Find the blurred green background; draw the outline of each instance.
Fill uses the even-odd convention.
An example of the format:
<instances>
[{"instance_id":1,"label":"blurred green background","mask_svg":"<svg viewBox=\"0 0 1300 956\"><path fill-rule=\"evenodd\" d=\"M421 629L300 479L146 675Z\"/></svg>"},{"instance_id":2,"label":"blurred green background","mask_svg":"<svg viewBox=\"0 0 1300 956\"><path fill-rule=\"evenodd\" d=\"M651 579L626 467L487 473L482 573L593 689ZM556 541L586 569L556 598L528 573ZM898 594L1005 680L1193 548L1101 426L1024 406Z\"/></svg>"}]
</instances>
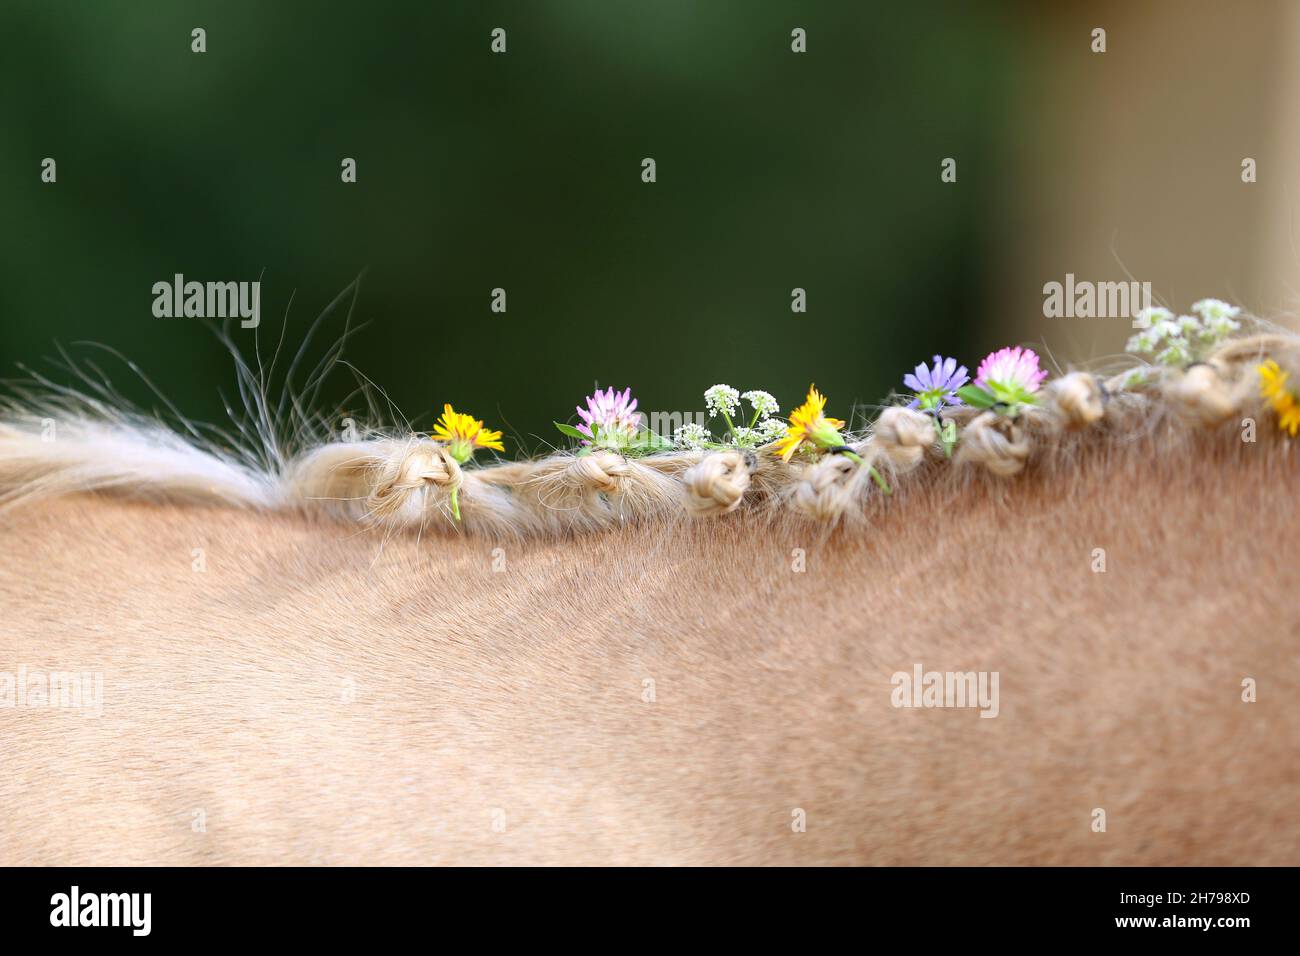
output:
<instances>
[{"instance_id":1,"label":"blurred green background","mask_svg":"<svg viewBox=\"0 0 1300 956\"><path fill-rule=\"evenodd\" d=\"M189 417L221 420L220 388L234 395L232 362L202 321L153 318L151 285L178 272L195 281L262 280L262 348L273 346L288 304L290 347L337 294L362 275L355 317L368 324L346 353L419 428L447 401L506 430L509 454L538 449L593 385L632 386L644 410L700 410L702 390L717 382L772 391L788 411L814 379L839 415L882 398L911 366L939 350L972 363L994 344L987 336L992 226L1006 198L988 183L1003 161L1008 90L1018 83L1014 15L997 4L939 3L874 6L854 2L537 0L529 2L38 2L6 1L0 14L1 229L0 363L40 365L57 342L102 341L134 360ZM155 404L128 370L104 366L132 399ZM959 186L940 182L940 161L959 156ZM40 161L57 159L58 184L40 183ZM791 288L807 289L808 313L791 313ZM358 183L340 182L342 158L356 157ZM507 29L507 54L489 51L492 28ZM207 53L190 52L192 28L207 29ZM790 31L807 30L808 53L792 54ZM342 331L341 312L324 326L320 348ZM641 182L641 158L656 159L658 182ZM325 397L335 404L354 384L342 375ZM488 309L494 287L508 293L506 314ZM234 327L234 338L251 354L253 333Z\"/></svg>"}]
</instances>

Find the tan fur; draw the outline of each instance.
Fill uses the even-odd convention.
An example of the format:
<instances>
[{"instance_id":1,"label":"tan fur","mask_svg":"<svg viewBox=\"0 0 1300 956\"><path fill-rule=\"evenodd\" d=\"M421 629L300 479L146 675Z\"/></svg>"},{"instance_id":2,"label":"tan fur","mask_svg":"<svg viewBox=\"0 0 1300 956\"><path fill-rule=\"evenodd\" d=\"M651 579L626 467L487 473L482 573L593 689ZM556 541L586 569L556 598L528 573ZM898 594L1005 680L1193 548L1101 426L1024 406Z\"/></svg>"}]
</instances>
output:
<instances>
[{"instance_id":1,"label":"tan fur","mask_svg":"<svg viewBox=\"0 0 1300 956\"><path fill-rule=\"evenodd\" d=\"M448 533L370 531L295 514L149 504L86 496L45 501L0 515L0 670L28 667L103 672L105 701L98 719L63 710L0 710L0 864L224 863L1300 864L1300 700L1296 454L1262 419L1259 444L1242 444L1235 425L1189 433L1162 419L1137 432L1101 433L1036 452L1033 468L999 481L929 460L885 501L877 495L838 528L749 510L695 522L650 519L580 536L513 541ZM927 669L999 671L1002 713L893 708L890 675L919 663ZM1242 678L1259 681L1258 703L1241 702ZM1107 572L1092 572L1092 550L1106 549ZM192 548L205 549L207 572L192 571ZM1107 832L1091 832L1096 807L1107 811ZM794 809L807 811L807 832L791 831ZM806 572L793 571L794 548L806 552Z\"/></svg>"}]
</instances>

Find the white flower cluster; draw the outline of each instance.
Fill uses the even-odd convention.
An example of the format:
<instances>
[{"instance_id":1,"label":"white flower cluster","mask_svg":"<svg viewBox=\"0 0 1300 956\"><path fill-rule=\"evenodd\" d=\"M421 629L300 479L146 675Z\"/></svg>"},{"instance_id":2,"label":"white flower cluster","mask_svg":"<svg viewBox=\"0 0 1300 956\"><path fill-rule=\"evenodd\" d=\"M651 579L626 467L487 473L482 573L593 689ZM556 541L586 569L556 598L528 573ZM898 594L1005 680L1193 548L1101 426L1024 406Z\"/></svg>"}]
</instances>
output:
<instances>
[{"instance_id":1,"label":"white flower cluster","mask_svg":"<svg viewBox=\"0 0 1300 956\"><path fill-rule=\"evenodd\" d=\"M1143 328L1128 341L1127 350L1134 353L1151 353L1159 364L1183 367L1199 358L1242 326L1236 319L1241 309L1216 299L1204 299L1195 303L1191 308L1196 315L1175 316L1167 308L1151 307L1142 310L1136 318Z\"/></svg>"},{"instance_id":2,"label":"white flower cluster","mask_svg":"<svg viewBox=\"0 0 1300 956\"><path fill-rule=\"evenodd\" d=\"M1216 344L1241 328L1241 323L1235 320L1241 311L1240 307L1234 306L1217 299L1204 299L1192 304L1192 311L1199 315L1204 325L1201 337L1212 336Z\"/></svg>"},{"instance_id":3,"label":"white flower cluster","mask_svg":"<svg viewBox=\"0 0 1300 956\"><path fill-rule=\"evenodd\" d=\"M784 421L773 418L769 418L759 423L757 430L760 434L760 444L765 444L776 440L785 436L787 429L787 425Z\"/></svg>"},{"instance_id":4,"label":"white flower cluster","mask_svg":"<svg viewBox=\"0 0 1300 956\"><path fill-rule=\"evenodd\" d=\"M709 432L703 425L691 422L681 426L676 429L674 436L675 443L680 447L693 450L699 450L712 439Z\"/></svg>"},{"instance_id":5,"label":"white flower cluster","mask_svg":"<svg viewBox=\"0 0 1300 956\"><path fill-rule=\"evenodd\" d=\"M717 384L707 390L704 394L707 409L711 419L719 412L729 417L734 415L739 405L740 393L736 389L724 384Z\"/></svg>"},{"instance_id":6,"label":"white flower cluster","mask_svg":"<svg viewBox=\"0 0 1300 956\"><path fill-rule=\"evenodd\" d=\"M742 394L741 398L748 401L757 414L759 421L765 421L772 415L780 410L777 401L770 393L760 390L751 390Z\"/></svg>"},{"instance_id":7,"label":"white flower cluster","mask_svg":"<svg viewBox=\"0 0 1300 956\"><path fill-rule=\"evenodd\" d=\"M768 417L759 422L755 427L736 427L733 437L733 444L740 448L749 448L756 447L770 443L784 436L787 430L786 423L778 419Z\"/></svg>"},{"instance_id":8,"label":"white flower cluster","mask_svg":"<svg viewBox=\"0 0 1300 956\"><path fill-rule=\"evenodd\" d=\"M722 440L715 439L706 426L696 423L687 423L674 432L674 440L678 447L695 450L712 447L754 448L774 442L786 434L787 426L785 422L772 416L780 410L778 402L771 393L761 390L750 390L742 394L727 384L717 384L706 390L704 396L710 419L720 413L728 420L728 431ZM741 399L749 403L753 411L747 425L739 425L733 418L739 412Z\"/></svg>"}]
</instances>

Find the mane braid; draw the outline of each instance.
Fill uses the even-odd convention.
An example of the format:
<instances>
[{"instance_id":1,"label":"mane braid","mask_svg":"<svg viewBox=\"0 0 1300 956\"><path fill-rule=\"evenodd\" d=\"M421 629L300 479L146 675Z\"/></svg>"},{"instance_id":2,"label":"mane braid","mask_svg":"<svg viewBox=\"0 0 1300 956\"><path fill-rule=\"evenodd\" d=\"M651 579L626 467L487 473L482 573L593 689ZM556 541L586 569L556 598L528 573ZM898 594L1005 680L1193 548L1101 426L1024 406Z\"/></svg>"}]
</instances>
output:
<instances>
[{"instance_id":1,"label":"mane braid","mask_svg":"<svg viewBox=\"0 0 1300 956\"><path fill-rule=\"evenodd\" d=\"M1119 469L1127 457L1158 456L1198 441L1240 447L1243 418L1258 421L1261 441L1277 441L1268 401L1261 397L1257 369L1266 358L1300 370L1300 336L1258 325L1252 334L1222 342L1204 360L1181 367L1143 364L1110 378L1074 370L1046 383L1037 401L1011 416L965 406L945 408L940 419L961 428L951 461L941 451L932 414L890 405L865 430L843 436L850 455L831 453L785 462L768 449L674 450L633 458L601 447L583 454L561 451L533 460L476 465L457 461L445 443L408 429L370 428L355 441L331 441L297 396L269 402L265 376L240 362L239 381L251 425L236 423L237 435L194 424L175 414L176 424L129 408L92 363L94 375L66 360L87 387L73 390L38 375L14 385L0 405L0 510L44 497L93 492L190 503L320 515L365 526L501 538L572 535L644 521L727 520L738 512L758 521L859 525L883 508L901 507L917 489L943 496L975 484L1061 481L1088 456ZM307 380L307 396L317 395L323 373L341 362L337 345ZM291 419L299 449L292 452L277 430Z\"/></svg>"}]
</instances>

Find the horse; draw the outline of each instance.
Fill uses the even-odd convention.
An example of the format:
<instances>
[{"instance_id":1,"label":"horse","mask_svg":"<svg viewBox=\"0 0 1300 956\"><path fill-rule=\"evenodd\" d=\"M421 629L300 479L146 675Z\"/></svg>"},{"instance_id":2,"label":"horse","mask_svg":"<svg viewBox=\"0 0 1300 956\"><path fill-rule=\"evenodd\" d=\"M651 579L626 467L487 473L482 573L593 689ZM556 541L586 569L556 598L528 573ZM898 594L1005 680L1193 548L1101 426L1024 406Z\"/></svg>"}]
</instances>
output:
<instances>
[{"instance_id":1,"label":"horse","mask_svg":"<svg viewBox=\"0 0 1300 956\"><path fill-rule=\"evenodd\" d=\"M1225 344L1204 362L1125 377L1070 371L1014 417L968 407L948 410L961 433L950 458L929 415L894 405L840 448L785 460L759 450L670 450L640 457L594 449L473 466L427 435L389 427L282 449L260 398L250 443L237 450L202 429L127 411L111 397L39 383L14 393L0 412L0 865L497 865L1294 865L1300 862L1300 702L1296 453L1257 388L1255 367L1268 357L1300 369L1300 339L1266 329Z\"/></svg>"}]
</instances>

